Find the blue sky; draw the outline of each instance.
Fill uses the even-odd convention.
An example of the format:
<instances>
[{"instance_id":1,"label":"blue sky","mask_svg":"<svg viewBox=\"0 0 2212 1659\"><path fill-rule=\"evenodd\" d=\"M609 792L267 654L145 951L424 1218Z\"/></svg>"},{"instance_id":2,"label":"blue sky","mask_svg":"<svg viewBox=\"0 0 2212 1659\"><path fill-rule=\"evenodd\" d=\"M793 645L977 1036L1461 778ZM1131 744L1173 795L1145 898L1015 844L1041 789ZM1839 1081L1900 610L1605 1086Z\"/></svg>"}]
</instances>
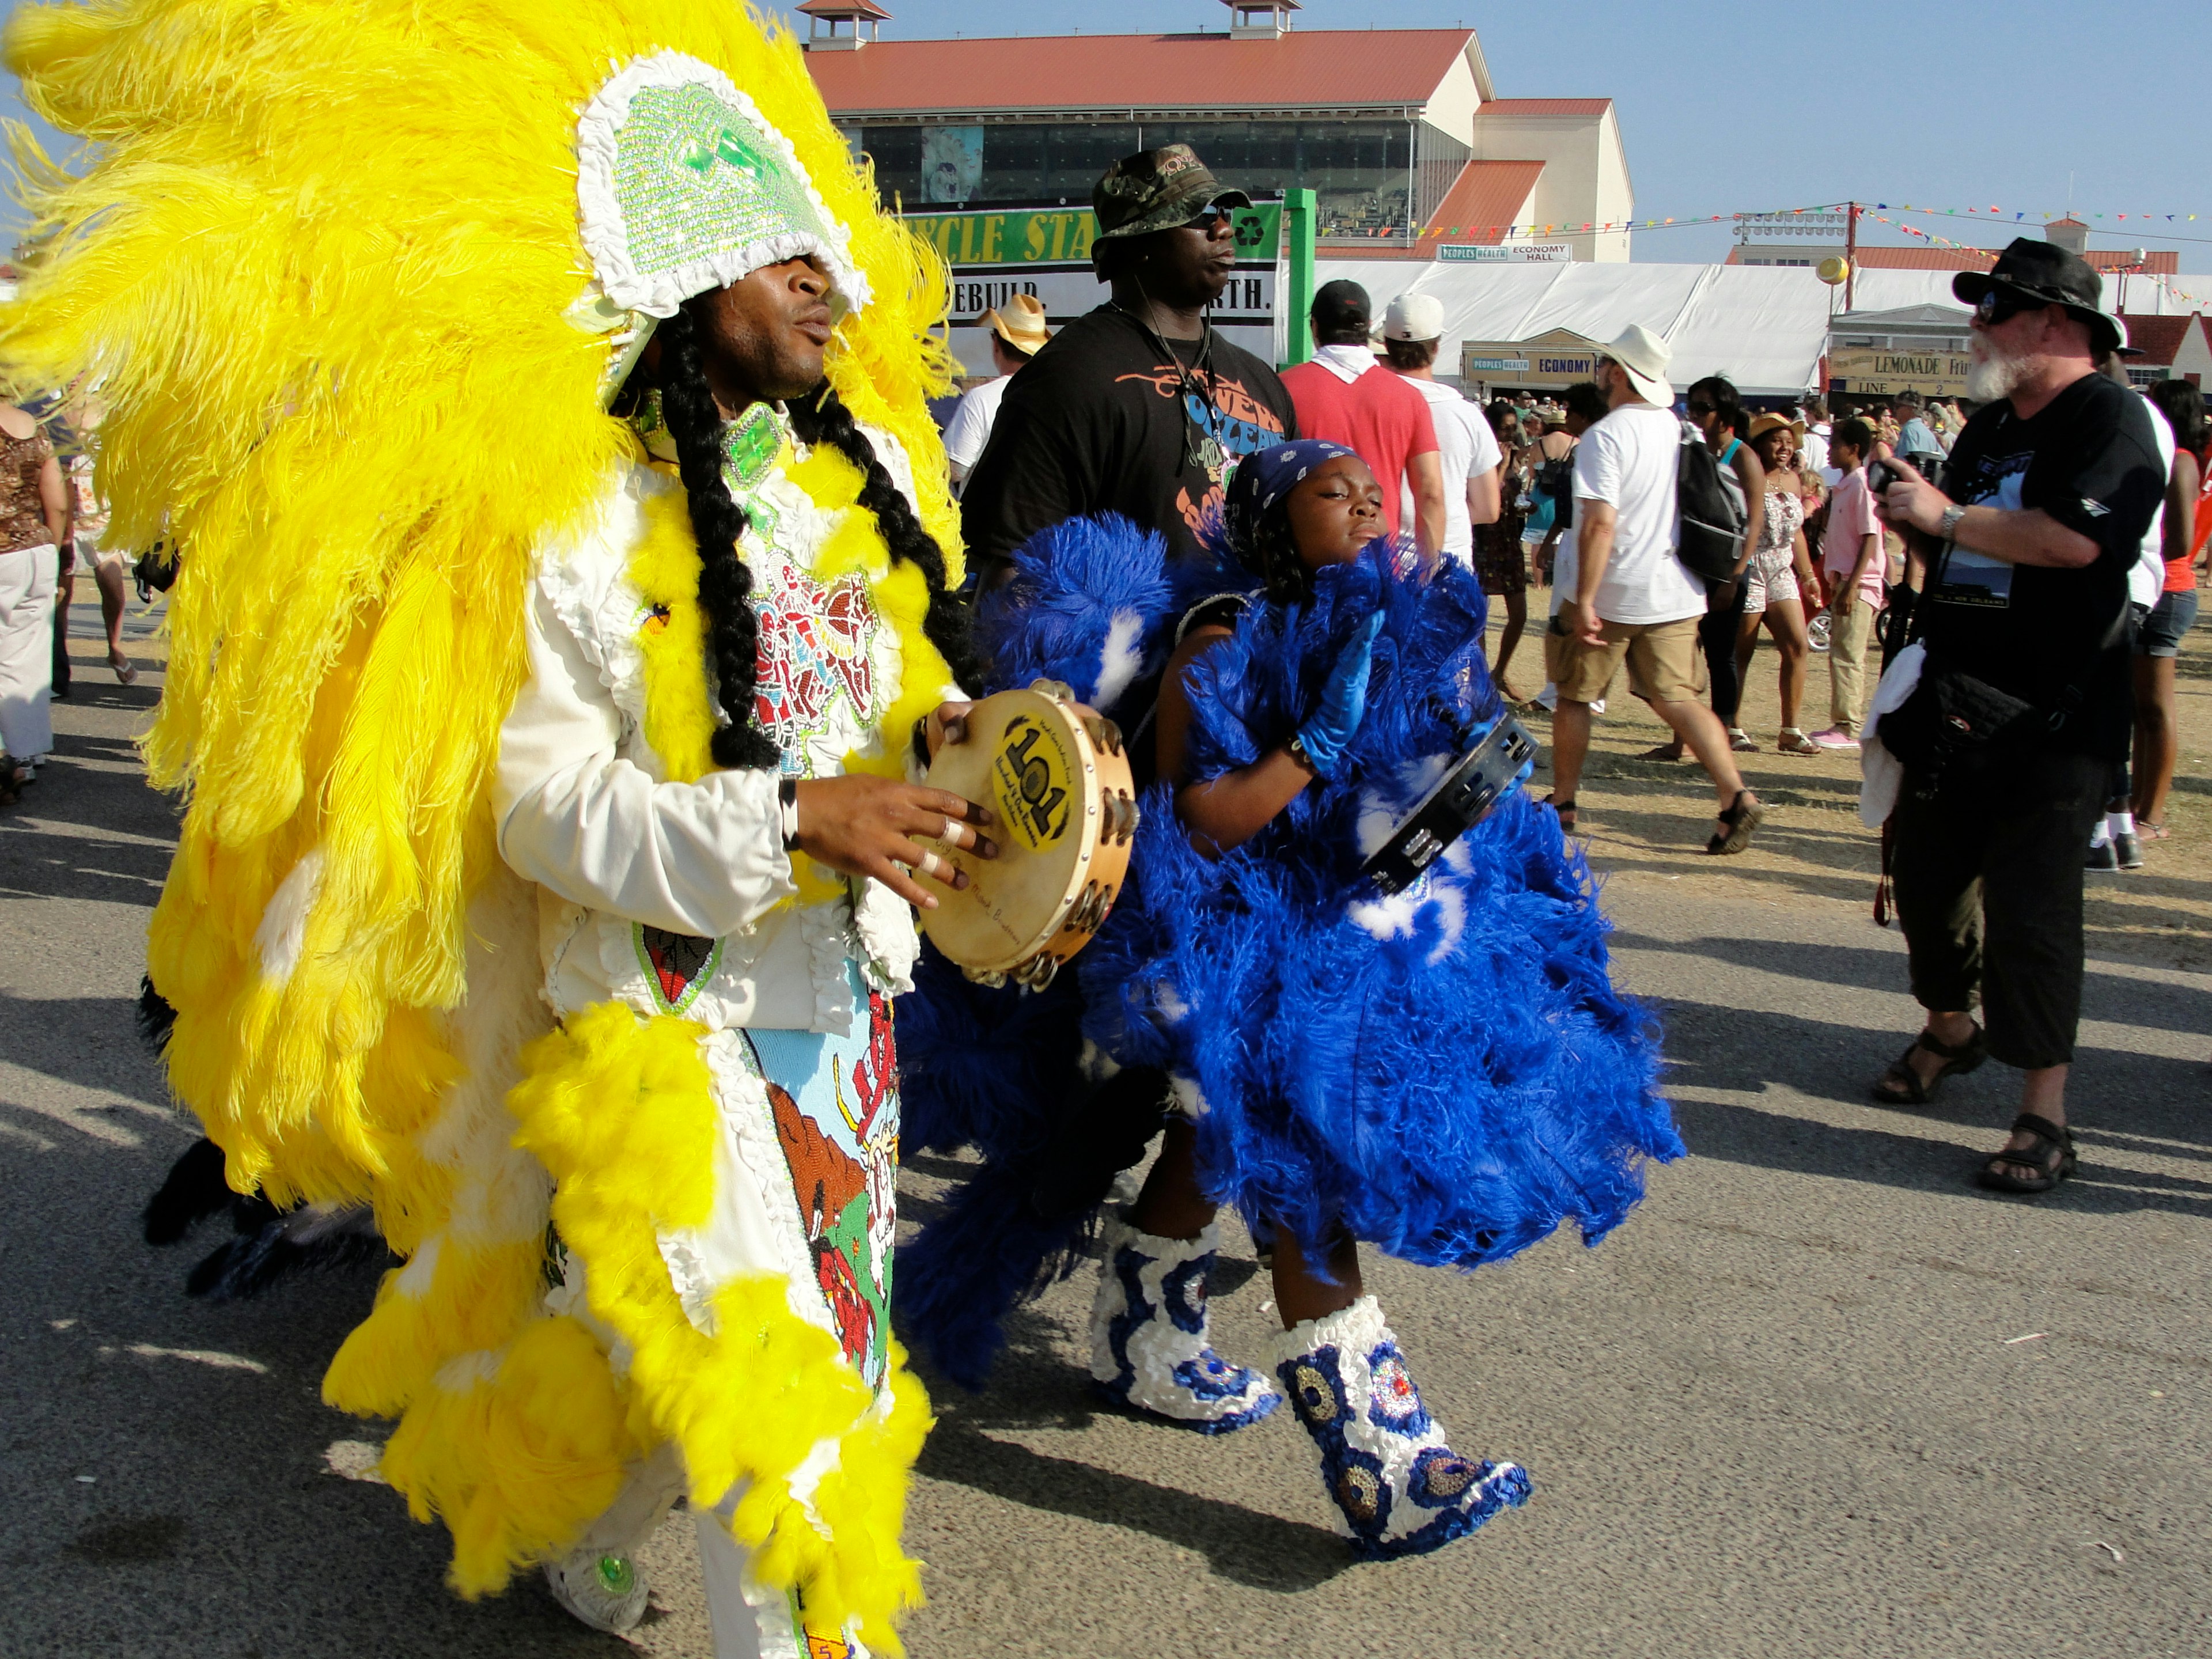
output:
<instances>
[{"instance_id":1,"label":"blue sky","mask_svg":"<svg viewBox=\"0 0 2212 1659\"><path fill-rule=\"evenodd\" d=\"M1462 0L1310 0L1298 21L1304 29L1476 26L1500 96L1612 96L1619 106L1640 218L1707 216L1844 200L2002 210L2037 216L2065 210L2070 173L2075 210L2089 218L2096 246L2177 249L2184 271L2212 272L2212 169L2205 166L2203 74L2212 61L2212 4L2117 0L2093 9L2048 0L1857 0L1847 6L1711 0L1668 7L1645 0L1571 0L1480 7ZM1119 0L1105 7L1056 0L982 11L952 0L890 0L887 37L1221 28L1229 15L1218 0ZM1634 244L1638 260L1698 261L1722 258L1732 237L1723 226L1639 231ZM2007 234L1984 212L1943 221L1893 211L1892 216L1962 241L1998 245ZM1868 239L1902 243L1909 239L1869 223ZM20 114L10 82L4 112Z\"/></svg>"}]
</instances>

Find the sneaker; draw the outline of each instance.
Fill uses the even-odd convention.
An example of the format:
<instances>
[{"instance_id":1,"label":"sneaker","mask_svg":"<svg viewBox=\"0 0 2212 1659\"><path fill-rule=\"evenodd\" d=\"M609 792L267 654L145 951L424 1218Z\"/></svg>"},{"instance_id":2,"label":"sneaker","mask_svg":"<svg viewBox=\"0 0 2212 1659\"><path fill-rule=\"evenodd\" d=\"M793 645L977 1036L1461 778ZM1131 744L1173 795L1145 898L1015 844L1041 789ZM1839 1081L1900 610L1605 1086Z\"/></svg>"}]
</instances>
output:
<instances>
[{"instance_id":1,"label":"sneaker","mask_svg":"<svg viewBox=\"0 0 2212 1659\"><path fill-rule=\"evenodd\" d=\"M2112 844L2116 851L2118 868L2122 870L2136 870L2142 867L2143 860L2137 836L2132 833L2123 832L2114 838Z\"/></svg>"},{"instance_id":2,"label":"sneaker","mask_svg":"<svg viewBox=\"0 0 2212 1659\"><path fill-rule=\"evenodd\" d=\"M594 1629L614 1634L626 1633L640 1624L649 1601L649 1586L629 1556L580 1550L558 1562L548 1562L544 1570L554 1599L580 1621Z\"/></svg>"},{"instance_id":3,"label":"sneaker","mask_svg":"<svg viewBox=\"0 0 2212 1659\"><path fill-rule=\"evenodd\" d=\"M2093 843L2087 850L2084 866L2086 870L2113 872L2121 867L2115 848L2109 840Z\"/></svg>"},{"instance_id":4,"label":"sneaker","mask_svg":"<svg viewBox=\"0 0 2212 1659\"><path fill-rule=\"evenodd\" d=\"M1825 750L1841 753L1855 753L1860 750L1860 744L1849 731L1839 727L1832 727L1811 735L1810 741Z\"/></svg>"}]
</instances>

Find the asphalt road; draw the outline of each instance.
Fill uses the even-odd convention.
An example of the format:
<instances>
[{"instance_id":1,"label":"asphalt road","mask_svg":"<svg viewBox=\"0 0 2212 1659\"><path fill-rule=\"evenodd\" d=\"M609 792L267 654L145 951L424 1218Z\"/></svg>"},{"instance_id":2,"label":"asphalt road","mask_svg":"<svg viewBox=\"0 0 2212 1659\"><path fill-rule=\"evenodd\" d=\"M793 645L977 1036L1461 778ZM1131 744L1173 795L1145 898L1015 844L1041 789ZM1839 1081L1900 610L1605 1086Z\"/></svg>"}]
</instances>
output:
<instances>
[{"instance_id":1,"label":"asphalt road","mask_svg":"<svg viewBox=\"0 0 2212 1659\"><path fill-rule=\"evenodd\" d=\"M1309 1445L1288 1416L1215 1442L1092 1410L1079 1363L1089 1280L1065 1284L1019 1318L1013 1352L984 1397L933 1385L941 1422L923 1455L909 1523L933 1600L908 1630L917 1659L1154 1659L1157 1655L1529 1656L2200 1656L2212 1650L2212 1504L2205 1409L2212 1395L2212 1118L2207 1115L2212 991L2201 923L2179 928L2172 950L2094 960L2075 1106L2087 1164L2081 1180L2035 1203L1980 1194L1966 1176L2010 1112L2013 1078L1992 1065L1919 1115L1869 1105L1863 1088L1912 1027L1899 941L1832 884L1716 877L1686 857L1624 860L1606 891L1625 983L1664 1005L1674 1103L1692 1158L1656 1173L1642 1211L1598 1250L1560 1239L1470 1279L1370 1261L1370 1278L1458 1449L1523 1462L1538 1487L1530 1505L1433 1558L1381 1566L1351 1563L1330 1533ZM143 787L130 744L156 692L115 686L83 640L77 702L58 710L59 758L0 829L0 1329L2 1655L446 1659L622 1654L624 1644L576 1626L532 1583L471 1606L441 1588L446 1543L368 1474L386 1425L343 1418L319 1403L320 1369L373 1292L371 1273L294 1283L252 1305L209 1309L179 1293L193 1251L152 1252L137 1238L136 1210L189 1136L131 1030L144 926L170 848L170 809ZM678 1520L653 1549L657 1608L633 1645L662 1656L709 1653L688 1533ZM1222 1351L1256 1358L1272 1320L1240 1237L1216 1306ZM917 1158L902 1191L922 1213L945 1166Z\"/></svg>"}]
</instances>

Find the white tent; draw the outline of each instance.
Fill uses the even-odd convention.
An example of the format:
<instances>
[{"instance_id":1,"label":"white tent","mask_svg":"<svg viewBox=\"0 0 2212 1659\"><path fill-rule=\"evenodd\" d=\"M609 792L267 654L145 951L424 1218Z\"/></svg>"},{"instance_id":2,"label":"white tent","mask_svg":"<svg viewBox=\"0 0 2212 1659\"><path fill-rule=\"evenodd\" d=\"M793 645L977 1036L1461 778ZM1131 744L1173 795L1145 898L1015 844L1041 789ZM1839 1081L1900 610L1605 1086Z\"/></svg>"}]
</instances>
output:
<instances>
[{"instance_id":1,"label":"white tent","mask_svg":"<svg viewBox=\"0 0 2212 1659\"><path fill-rule=\"evenodd\" d=\"M1433 295L1444 307L1445 329L1437 368L1455 376L1463 340L1514 343L1561 328L1602 343L1638 322L1666 339L1674 352L1671 376L1678 389L1706 374L1724 374L1747 395L1792 396L1815 388L1832 307L1842 310L1844 295L1804 268L1650 264L1486 264L1400 260L1325 260L1317 262L1316 283L1348 277L1367 289L1378 319L1390 301L1408 291ZM1852 298L1856 310L1878 312L1931 303L1965 311L1951 293L1952 271L1874 270L1858 273ZM2155 314L2212 308L2187 295L2212 295L2212 277L2130 277L2126 308ZM2118 292L2107 279L2107 302L2117 303Z\"/></svg>"},{"instance_id":2,"label":"white tent","mask_svg":"<svg viewBox=\"0 0 2212 1659\"><path fill-rule=\"evenodd\" d=\"M1814 389L1833 303L1840 310L1842 301L1808 269L1652 264L1474 264L1439 262L1328 260L1317 263L1316 283L1348 277L1368 289L1377 317L1392 300L1407 291L1431 295L1443 304L1446 327L1438 368L1455 374L1462 341L1519 342L1561 328L1601 343L1639 323L1665 339L1674 352L1671 376L1678 388L1707 374L1724 374L1746 394L1779 397ZM1946 272L1883 271L1862 274L1856 299L1862 310L1932 302L1952 304Z\"/></svg>"}]
</instances>

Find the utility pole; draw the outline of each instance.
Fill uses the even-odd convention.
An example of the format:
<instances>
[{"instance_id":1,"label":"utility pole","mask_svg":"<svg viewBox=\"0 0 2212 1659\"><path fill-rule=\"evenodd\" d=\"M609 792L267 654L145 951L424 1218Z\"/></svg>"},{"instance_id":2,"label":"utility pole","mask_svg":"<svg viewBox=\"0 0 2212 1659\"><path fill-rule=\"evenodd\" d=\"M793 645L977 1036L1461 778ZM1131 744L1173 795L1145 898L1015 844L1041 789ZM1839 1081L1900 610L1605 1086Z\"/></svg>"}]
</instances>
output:
<instances>
[{"instance_id":1,"label":"utility pole","mask_svg":"<svg viewBox=\"0 0 2212 1659\"><path fill-rule=\"evenodd\" d=\"M1845 259L1846 270L1844 307L1846 313L1854 309L1855 283L1857 264L1856 227L1861 210L1859 204L1853 200L1848 204Z\"/></svg>"}]
</instances>

